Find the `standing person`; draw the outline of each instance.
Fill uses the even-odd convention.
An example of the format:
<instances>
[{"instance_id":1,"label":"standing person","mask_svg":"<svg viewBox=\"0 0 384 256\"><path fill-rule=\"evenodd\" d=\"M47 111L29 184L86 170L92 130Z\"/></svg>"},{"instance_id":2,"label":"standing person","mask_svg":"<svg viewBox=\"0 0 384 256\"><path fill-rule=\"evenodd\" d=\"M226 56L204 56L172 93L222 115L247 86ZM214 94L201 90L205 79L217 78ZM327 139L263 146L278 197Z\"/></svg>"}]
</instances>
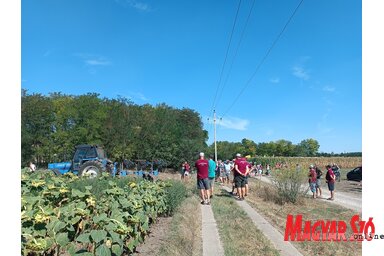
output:
<instances>
[{"instance_id":1,"label":"standing person","mask_svg":"<svg viewBox=\"0 0 384 256\"><path fill-rule=\"evenodd\" d=\"M186 160L184 163L184 180L187 180L188 182L190 175L190 166L188 162Z\"/></svg>"},{"instance_id":2,"label":"standing person","mask_svg":"<svg viewBox=\"0 0 384 256\"><path fill-rule=\"evenodd\" d=\"M185 166L184 168L185 163L182 163L181 168L181 174L180 172L181 176L181 180L185 179L184 178Z\"/></svg>"},{"instance_id":3,"label":"standing person","mask_svg":"<svg viewBox=\"0 0 384 256\"><path fill-rule=\"evenodd\" d=\"M235 178L234 180L235 174L235 167L234 169L236 158L234 158L231 163L231 168L232 178L233 176L232 181L232 190L231 194L234 195L238 194L235 191Z\"/></svg>"},{"instance_id":4,"label":"standing person","mask_svg":"<svg viewBox=\"0 0 384 256\"><path fill-rule=\"evenodd\" d=\"M210 205L210 189L208 175L208 169L209 165L208 160L207 161L204 157L204 153L202 151L199 155L199 160L195 161L195 166L197 170L197 186L200 191L201 203L202 204Z\"/></svg>"},{"instance_id":5,"label":"standing person","mask_svg":"<svg viewBox=\"0 0 384 256\"><path fill-rule=\"evenodd\" d=\"M208 175L210 186L210 198L214 197L213 196L213 188L216 175L216 163L213 159L213 156L211 155L210 154L208 163L209 163Z\"/></svg>"},{"instance_id":6,"label":"standing person","mask_svg":"<svg viewBox=\"0 0 384 256\"><path fill-rule=\"evenodd\" d=\"M266 167L266 175L269 176L271 175L271 169L270 164L267 164Z\"/></svg>"},{"instance_id":7,"label":"standing person","mask_svg":"<svg viewBox=\"0 0 384 256\"><path fill-rule=\"evenodd\" d=\"M320 198L322 197L321 182L321 177L323 174L320 168L316 165L315 166L315 170L317 175L316 180L316 196Z\"/></svg>"},{"instance_id":8,"label":"standing person","mask_svg":"<svg viewBox=\"0 0 384 256\"><path fill-rule=\"evenodd\" d=\"M337 179L338 182L340 182L340 170L339 166L335 163L333 163L331 167L333 172L335 176L335 180Z\"/></svg>"},{"instance_id":9,"label":"standing person","mask_svg":"<svg viewBox=\"0 0 384 256\"><path fill-rule=\"evenodd\" d=\"M334 190L335 180L336 178L334 173L333 172L331 164L326 166L327 171L326 176L326 183L328 184L328 188L331 194L331 197L326 200L334 200Z\"/></svg>"},{"instance_id":10,"label":"standing person","mask_svg":"<svg viewBox=\"0 0 384 256\"><path fill-rule=\"evenodd\" d=\"M224 164L225 174L226 172L226 177L225 179L227 184L229 184L230 175L231 169L231 165L229 160L226 160Z\"/></svg>"},{"instance_id":11,"label":"standing person","mask_svg":"<svg viewBox=\"0 0 384 256\"><path fill-rule=\"evenodd\" d=\"M28 168L30 172L35 172L36 170L36 165L31 162L30 161L29 166Z\"/></svg>"},{"instance_id":12,"label":"standing person","mask_svg":"<svg viewBox=\"0 0 384 256\"><path fill-rule=\"evenodd\" d=\"M317 175L315 170L314 165L311 164L309 168L309 174L308 172L309 181L308 179L309 183L310 189L313 194L313 198L316 199L316 177Z\"/></svg>"},{"instance_id":13,"label":"standing person","mask_svg":"<svg viewBox=\"0 0 384 256\"><path fill-rule=\"evenodd\" d=\"M245 177L245 191L244 196L247 196L249 192L248 178L250 177L250 173L252 169L252 165L251 164L247 162L248 163L247 167L248 165L248 170Z\"/></svg>"},{"instance_id":14,"label":"standing person","mask_svg":"<svg viewBox=\"0 0 384 256\"><path fill-rule=\"evenodd\" d=\"M220 180L222 186L225 183L226 173L223 162L220 160L218 160L217 169L219 170L220 174L219 180Z\"/></svg>"},{"instance_id":15,"label":"standing person","mask_svg":"<svg viewBox=\"0 0 384 256\"><path fill-rule=\"evenodd\" d=\"M237 191L238 196L237 200L244 200L245 193L246 193L245 189L246 177L249 171L249 164L246 160L246 159L241 157L241 154L237 153L236 158L234 169L234 178L235 184Z\"/></svg>"}]
</instances>

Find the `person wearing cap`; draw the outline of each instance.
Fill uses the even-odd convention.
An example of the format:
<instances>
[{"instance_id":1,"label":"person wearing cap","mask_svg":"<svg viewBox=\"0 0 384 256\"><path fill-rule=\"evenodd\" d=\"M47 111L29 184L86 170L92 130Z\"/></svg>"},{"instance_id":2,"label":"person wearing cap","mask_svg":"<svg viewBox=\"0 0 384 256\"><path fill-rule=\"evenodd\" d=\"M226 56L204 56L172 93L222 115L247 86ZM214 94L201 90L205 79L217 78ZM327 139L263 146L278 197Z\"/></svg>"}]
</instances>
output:
<instances>
[{"instance_id":1,"label":"person wearing cap","mask_svg":"<svg viewBox=\"0 0 384 256\"><path fill-rule=\"evenodd\" d=\"M204 157L204 153L202 151L199 155L199 159L195 162L195 166L197 170L197 186L200 192L201 204L204 204L209 205L210 203L210 188L208 176L208 169L209 165L208 160L207 161Z\"/></svg>"},{"instance_id":2,"label":"person wearing cap","mask_svg":"<svg viewBox=\"0 0 384 256\"><path fill-rule=\"evenodd\" d=\"M309 174L308 172L309 181L308 179L309 183L310 189L313 194L313 198L316 199L316 185L317 175L315 170L314 165L311 164L309 168Z\"/></svg>"},{"instance_id":3,"label":"person wearing cap","mask_svg":"<svg viewBox=\"0 0 384 256\"><path fill-rule=\"evenodd\" d=\"M214 183L216 176L216 163L213 159L213 157L211 154L209 157L209 162L208 160L209 165L208 172L208 177L210 185L210 198L214 197L213 196L213 191Z\"/></svg>"},{"instance_id":4,"label":"person wearing cap","mask_svg":"<svg viewBox=\"0 0 384 256\"><path fill-rule=\"evenodd\" d=\"M244 200L244 198L246 191L245 192L246 177L249 171L249 164L246 159L241 157L241 154L237 153L239 154L236 154L236 158L234 168L234 181L238 196L237 200Z\"/></svg>"}]
</instances>

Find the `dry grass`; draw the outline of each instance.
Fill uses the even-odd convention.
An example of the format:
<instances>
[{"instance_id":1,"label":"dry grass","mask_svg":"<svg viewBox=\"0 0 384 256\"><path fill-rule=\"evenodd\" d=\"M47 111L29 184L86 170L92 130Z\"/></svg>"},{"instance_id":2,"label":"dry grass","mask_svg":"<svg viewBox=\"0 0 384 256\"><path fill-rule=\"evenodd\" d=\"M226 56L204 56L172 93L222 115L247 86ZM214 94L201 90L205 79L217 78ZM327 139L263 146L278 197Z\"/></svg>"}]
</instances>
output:
<instances>
[{"instance_id":1,"label":"dry grass","mask_svg":"<svg viewBox=\"0 0 384 256\"><path fill-rule=\"evenodd\" d=\"M177 211L173 217L170 229L165 242L161 247L158 255L162 255L166 256L171 255L199 256L202 255L202 251L201 228L202 223L200 207L199 200L196 196L191 196L184 201Z\"/></svg>"},{"instance_id":2,"label":"dry grass","mask_svg":"<svg viewBox=\"0 0 384 256\"><path fill-rule=\"evenodd\" d=\"M256 228L252 221L236 202L226 191L222 191L222 193L214 197L211 202L221 241L223 245L226 256L245 255L279 255L279 253L261 231ZM219 193L218 189L216 193Z\"/></svg>"},{"instance_id":3,"label":"dry grass","mask_svg":"<svg viewBox=\"0 0 384 256\"><path fill-rule=\"evenodd\" d=\"M247 198L247 202L265 218L278 230L284 235L285 229L287 214L296 215L300 214L303 216L303 220L309 220L313 221L320 220L343 220L347 225L346 237L352 232L349 226L349 223L352 216L360 213L335 205L324 202L320 199L314 200L308 197L302 199L296 204L290 204L280 205L273 203L274 192L270 185L262 183L258 180L250 179L250 192ZM348 241L340 242L322 242L309 241L305 242L292 242L304 255L362 255L362 248L361 243Z\"/></svg>"}]
</instances>

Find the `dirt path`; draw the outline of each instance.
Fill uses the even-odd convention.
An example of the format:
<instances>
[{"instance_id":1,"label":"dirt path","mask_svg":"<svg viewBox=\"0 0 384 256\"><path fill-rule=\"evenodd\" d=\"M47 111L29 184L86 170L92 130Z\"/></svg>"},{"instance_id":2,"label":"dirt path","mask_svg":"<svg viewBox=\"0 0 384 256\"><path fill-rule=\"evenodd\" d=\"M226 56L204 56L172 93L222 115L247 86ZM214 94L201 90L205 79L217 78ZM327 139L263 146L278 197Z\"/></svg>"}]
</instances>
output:
<instances>
[{"instance_id":1,"label":"dirt path","mask_svg":"<svg viewBox=\"0 0 384 256\"><path fill-rule=\"evenodd\" d=\"M324 200L329 203L336 204L358 212L362 212L362 203L361 188L359 194L358 188L352 192L345 192L351 190L353 186L357 186L350 182L343 180L340 183L338 182L335 183L335 201L326 200L326 199L330 197L330 193L326 186L322 183L322 191L323 195L321 200ZM268 183L272 183L271 178L265 176L261 176L261 181ZM340 188L343 192L338 192L338 185ZM260 179L258 177L254 179ZM309 191L310 195L312 193ZM324 180L321 181L324 183Z\"/></svg>"},{"instance_id":2,"label":"dirt path","mask_svg":"<svg viewBox=\"0 0 384 256\"><path fill-rule=\"evenodd\" d=\"M143 255L154 255L152 256L158 255L158 252L163 242L168 238L164 235L168 233L168 231L169 227L172 220L172 217L162 217L158 218L157 222L151 225L150 231L149 235L145 238L144 242L141 244L136 248L136 252L132 255L136 256Z\"/></svg>"}]
</instances>

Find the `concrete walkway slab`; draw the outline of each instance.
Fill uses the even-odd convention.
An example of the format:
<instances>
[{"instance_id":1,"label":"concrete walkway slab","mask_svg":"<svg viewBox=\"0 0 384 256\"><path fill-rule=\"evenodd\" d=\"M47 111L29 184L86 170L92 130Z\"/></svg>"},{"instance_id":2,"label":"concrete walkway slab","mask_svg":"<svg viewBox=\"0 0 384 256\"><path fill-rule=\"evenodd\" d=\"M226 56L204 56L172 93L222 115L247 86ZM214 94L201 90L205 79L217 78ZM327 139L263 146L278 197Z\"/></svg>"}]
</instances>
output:
<instances>
[{"instance_id":1,"label":"concrete walkway slab","mask_svg":"<svg viewBox=\"0 0 384 256\"><path fill-rule=\"evenodd\" d=\"M284 241L283 235L276 229L265 219L258 213L245 201L236 201L248 215L256 226L269 239L276 249L280 251L280 255L287 256L303 256L289 241ZM221 188L223 188L229 192L232 190L225 186Z\"/></svg>"},{"instance_id":2,"label":"concrete walkway slab","mask_svg":"<svg viewBox=\"0 0 384 256\"><path fill-rule=\"evenodd\" d=\"M212 209L210 205L201 205L202 217L202 229L203 251L203 256L223 256L224 254L224 250L221 243L217 227L216 221L215 221Z\"/></svg>"}]
</instances>

